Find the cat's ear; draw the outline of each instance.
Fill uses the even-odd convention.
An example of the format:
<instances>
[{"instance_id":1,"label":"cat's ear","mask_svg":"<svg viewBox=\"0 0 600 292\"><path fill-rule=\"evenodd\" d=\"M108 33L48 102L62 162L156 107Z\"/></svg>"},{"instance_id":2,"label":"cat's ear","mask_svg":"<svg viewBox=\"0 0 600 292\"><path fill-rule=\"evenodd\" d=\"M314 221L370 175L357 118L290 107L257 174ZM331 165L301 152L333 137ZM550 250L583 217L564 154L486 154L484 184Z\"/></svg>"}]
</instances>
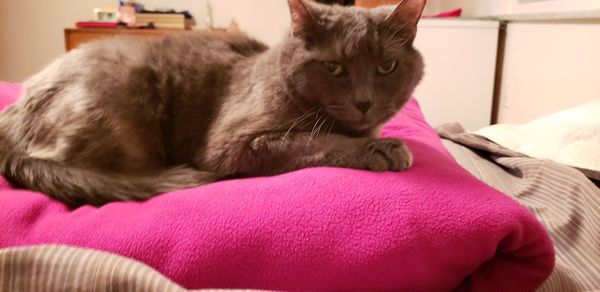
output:
<instances>
[{"instance_id":1,"label":"cat's ear","mask_svg":"<svg viewBox=\"0 0 600 292\"><path fill-rule=\"evenodd\" d=\"M417 25L421 17L427 1L425 0L402 0L387 17L386 20L394 23L398 26L405 28L409 30L414 34L416 34Z\"/></svg>"},{"instance_id":2,"label":"cat's ear","mask_svg":"<svg viewBox=\"0 0 600 292\"><path fill-rule=\"evenodd\" d=\"M310 31L314 29L317 25L316 21L310 8L304 0L288 0L291 18L291 31L292 35L297 36L301 36L306 35Z\"/></svg>"}]
</instances>

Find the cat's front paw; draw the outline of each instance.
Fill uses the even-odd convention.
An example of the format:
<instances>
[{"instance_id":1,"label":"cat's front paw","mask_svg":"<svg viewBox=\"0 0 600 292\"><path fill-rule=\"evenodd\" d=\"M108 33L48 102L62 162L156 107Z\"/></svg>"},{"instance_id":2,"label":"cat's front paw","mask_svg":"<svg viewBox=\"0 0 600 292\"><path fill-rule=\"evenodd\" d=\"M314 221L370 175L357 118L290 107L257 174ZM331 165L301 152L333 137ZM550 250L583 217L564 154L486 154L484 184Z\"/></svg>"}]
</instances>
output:
<instances>
[{"instance_id":1,"label":"cat's front paw","mask_svg":"<svg viewBox=\"0 0 600 292\"><path fill-rule=\"evenodd\" d=\"M392 138L384 138L380 139L370 139L365 142L359 154L357 158L363 165L365 169L375 171L401 171L406 169L412 165L413 158L411 153L404 143L401 140Z\"/></svg>"}]
</instances>

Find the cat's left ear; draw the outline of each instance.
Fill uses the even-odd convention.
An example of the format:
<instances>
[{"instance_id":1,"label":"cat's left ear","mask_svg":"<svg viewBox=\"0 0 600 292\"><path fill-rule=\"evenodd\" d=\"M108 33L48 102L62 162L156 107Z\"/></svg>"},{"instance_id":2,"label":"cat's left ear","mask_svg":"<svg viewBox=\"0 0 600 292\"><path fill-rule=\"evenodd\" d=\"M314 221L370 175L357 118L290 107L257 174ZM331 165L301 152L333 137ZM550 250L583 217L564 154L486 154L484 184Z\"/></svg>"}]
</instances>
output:
<instances>
[{"instance_id":1,"label":"cat's left ear","mask_svg":"<svg viewBox=\"0 0 600 292\"><path fill-rule=\"evenodd\" d=\"M416 33L417 25L421 17L427 1L425 0L402 0L395 8L387 17L387 21L393 22L397 25L407 29L413 33L413 38Z\"/></svg>"}]
</instances>

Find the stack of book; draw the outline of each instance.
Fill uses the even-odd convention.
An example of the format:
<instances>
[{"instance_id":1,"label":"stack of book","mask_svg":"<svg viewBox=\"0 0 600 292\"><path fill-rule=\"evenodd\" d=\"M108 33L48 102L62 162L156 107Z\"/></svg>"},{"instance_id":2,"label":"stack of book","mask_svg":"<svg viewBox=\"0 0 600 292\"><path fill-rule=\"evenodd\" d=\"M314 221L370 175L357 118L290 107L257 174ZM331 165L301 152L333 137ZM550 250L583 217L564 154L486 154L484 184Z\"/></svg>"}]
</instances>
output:
<instances>
[{"instance_id":1,"label":"stack of book","mask_svg":"<svg viewBox=\"0 0 600 292\"><path fill-rule=\"evenodd\" d=\"M135 25L138 27L150 27L168 29L190 29L193 24L193 18L187 16L190 14L175 12L153 12L143 11L136 13L135 18Z\"/></svg>"}]
</instances>

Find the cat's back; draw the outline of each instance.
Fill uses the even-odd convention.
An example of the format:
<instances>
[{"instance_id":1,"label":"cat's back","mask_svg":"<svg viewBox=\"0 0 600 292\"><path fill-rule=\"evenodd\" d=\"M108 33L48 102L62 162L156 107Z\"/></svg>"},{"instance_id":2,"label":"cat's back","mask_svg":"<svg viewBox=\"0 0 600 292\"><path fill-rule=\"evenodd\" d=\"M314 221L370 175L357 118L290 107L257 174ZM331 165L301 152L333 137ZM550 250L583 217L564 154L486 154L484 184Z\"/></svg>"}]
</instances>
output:
<instances>
[{"instance_id":1,"label":"cat's back","mask_svg":"<svg viewBox=\"0 0 600 292\"><path fill-rule=\"evenodd\" d=\"M198 52L218 55L223 54L232 53L248 57L259 54L269 49L265 44L240 32L232 32L217 30L204 30L202 31L190 32L169 36L163 39L155 48L175 56L183 56L194 52Z\"/></svg>"},{"instance_id":2,"label":"cat's back","mask_svg":"<svg viewBox=\"0 0 600 292\"><path fill-rule=\"evenodd\" d=\"M239 61L258 55L266 51L268 47L262 43L244 34L224 31L210 30L204 30L205 31L190 32L169 36L151 45L148 58L152 60L151 64L161 71L173 72L171 69L183 70L188 69L194 70L213 69L221 70L225 68L231 67ZM160 69L170 68L166 70ZM166 68L159 68L162 66Z\"/></svg>"},{"instance_id":3,"label":"cat's back","mask_svg":"<svg viewBox=\"0 0 600 292\"><path fill-rule=\"evenodd\" d=\"M36 84L39 78L34 77L63 77L59 79L76 79L80 78L97 80L123 78L127 77L132 69L141 68L152 68L158 72L169 72L183 69L187 67L194 68L201 66L230 65L242 59L260 54L269 49L266 45L244 34L224 31L203 30L171 35L161 39L150 39L126 36L119 36L100 40L84 44L59 58L44 70L29 80L28 84Z\"/></svg>"}]
</instances>

